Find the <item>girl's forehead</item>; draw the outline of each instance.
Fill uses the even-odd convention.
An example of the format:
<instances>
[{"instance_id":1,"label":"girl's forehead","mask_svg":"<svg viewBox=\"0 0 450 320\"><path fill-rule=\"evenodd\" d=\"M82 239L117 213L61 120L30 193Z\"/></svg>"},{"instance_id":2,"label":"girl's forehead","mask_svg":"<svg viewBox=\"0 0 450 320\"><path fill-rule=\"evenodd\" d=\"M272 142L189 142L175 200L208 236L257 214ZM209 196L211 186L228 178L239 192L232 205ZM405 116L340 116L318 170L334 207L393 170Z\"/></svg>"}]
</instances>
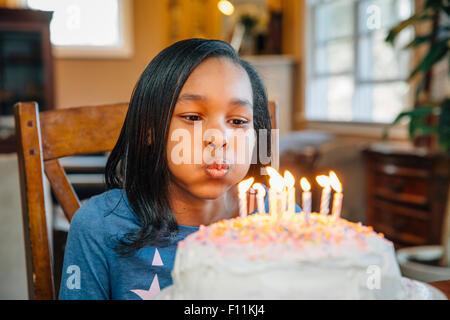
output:
<instances>
[{"instance_id":1,"label":"girl's forehead","mask_svg":"<svg viewBox=\"0 0 450 320\"><path fill-rule=\"evenodd\" d=\"M238 64L227 58L217 58L208 58L202 62L194 69L185 82L181 91L180 96L184 93L197 94L208 96L208 94L234 95L236 98L249 99L252 95L251 83L247 72Z\"/></svg>"}]
</instances>

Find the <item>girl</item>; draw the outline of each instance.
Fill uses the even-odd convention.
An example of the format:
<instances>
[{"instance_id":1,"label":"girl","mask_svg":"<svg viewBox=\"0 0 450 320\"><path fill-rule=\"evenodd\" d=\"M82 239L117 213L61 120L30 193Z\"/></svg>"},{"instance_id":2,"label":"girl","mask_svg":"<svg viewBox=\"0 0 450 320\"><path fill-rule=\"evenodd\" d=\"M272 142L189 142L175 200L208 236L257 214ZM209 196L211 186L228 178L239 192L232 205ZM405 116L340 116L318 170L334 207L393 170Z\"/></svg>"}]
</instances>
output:
<instances>
[{"instance_id":1,"label":"girl","mask_svg":"<svg viewBox=\"0 0 450 320\"><path fill-rule=\"evenodd\" d=\"M255 176L261 167L260 163L252 164L248 156L244 162L235 163L229 159L241 151L230 140L234 133L245 134L264 129L269 133L264 139L270 157L270 121L267 98L262 81L252 66L240 59L232 47L226 43L218 40L191 39L178 42L165 49L154 58L143 72L132 94L128 112L118 140L108 159L105 172L108 191L92 198L78 210L72 221L66 245L59 299L151 299L163 288L172 283L171 275L177 243L191 233L197 231L198 227L238 215L237 184L249 174ZM212 137L205 135L200 142L195 140L182 150L183 155L202 154L208 149L210 156L200 161L179 161L177 152L179 145L172 137L178 133L186 133L192 137L199 126L203 129L221 133ZM249 144L250 154L259 144L258 140Z\"/></svg>"}]
</instances>

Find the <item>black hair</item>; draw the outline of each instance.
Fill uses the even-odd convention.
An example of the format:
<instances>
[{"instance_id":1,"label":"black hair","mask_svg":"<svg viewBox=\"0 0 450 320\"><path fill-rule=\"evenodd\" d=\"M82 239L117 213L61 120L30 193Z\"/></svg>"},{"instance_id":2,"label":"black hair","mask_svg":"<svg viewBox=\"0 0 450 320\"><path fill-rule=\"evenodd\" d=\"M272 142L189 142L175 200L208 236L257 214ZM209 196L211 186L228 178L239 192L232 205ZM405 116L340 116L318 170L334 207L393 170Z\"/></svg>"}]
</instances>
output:
<instances>
[{"instance_id":1,"label":"black hair","mask_svg":"<svg viewBox=\"0 0 450 320\"><path fill-rule=\"evenodd\" d=\"M196 66L208 57L225 57L245 69L250 79L253 92L254 128L257 133L259 129L268 129L267 139L268 155L270 157L270 134L271 124L266 91L262 81L255 69L248 63L242 60L228 43L218 40L196 39L187 39L175 43L160 52L145 68L133 91L126 117L117 142L108 159L105 169L105 177L107 189L119 188L126 193L130 205L140 222L140 229L121 236L115 249L119 254L130 254L147 245L166 245L171 242L178 229L178 224L172 211L168 196L169 174L166 152L169 128L174 108L183 85ZM257 177L262 164L251 164L249 173Z\"/></svg>"}]
</instances>

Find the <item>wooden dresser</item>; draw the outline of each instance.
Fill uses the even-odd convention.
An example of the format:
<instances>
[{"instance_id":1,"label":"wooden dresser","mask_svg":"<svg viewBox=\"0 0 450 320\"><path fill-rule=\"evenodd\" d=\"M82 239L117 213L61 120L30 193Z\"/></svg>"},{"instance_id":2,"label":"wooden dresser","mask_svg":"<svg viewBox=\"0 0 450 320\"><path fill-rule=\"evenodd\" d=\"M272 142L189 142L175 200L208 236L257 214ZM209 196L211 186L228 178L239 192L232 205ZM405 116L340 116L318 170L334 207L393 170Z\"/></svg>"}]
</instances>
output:
<instances>
[{"instance_id":1,"label":"wooden dresser","mask_svg":"<svg viewBox=\"0 0 450 320\"><path fill-rule=\"evenodd\" d=\"M13 105L19 101L37 101L41 111L55 108L54 107L53 61L49 27L53 12L33 10L0 8L0 153L12 153L16 151L16 143L14 131Z\"/></svg>"},{"instance_id":2,"label":"wooden dresser","mask_svg":"<svg viewBox=\"0 0 450 320\"><path fill-rule=\"evenodd\" d=\"M363 151L366 165L366 202L367 224L373 226L375 231L383 233L387 239L393 241L396 248L410 246L440 244L442 235L447 193L449 187L450 157L444 154L429 152L423 149L418 149L408 145L374 144Z\"/></svg>"}]
</instances>

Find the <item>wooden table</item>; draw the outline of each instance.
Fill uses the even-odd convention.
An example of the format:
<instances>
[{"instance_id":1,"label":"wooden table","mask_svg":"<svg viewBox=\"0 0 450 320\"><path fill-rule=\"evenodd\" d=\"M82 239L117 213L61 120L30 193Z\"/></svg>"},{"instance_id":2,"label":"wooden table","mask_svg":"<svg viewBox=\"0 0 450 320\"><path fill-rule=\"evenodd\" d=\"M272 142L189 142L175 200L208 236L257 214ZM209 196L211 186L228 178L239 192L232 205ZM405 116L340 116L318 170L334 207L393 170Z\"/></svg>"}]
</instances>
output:
<instances>
[{"instance_id":1,"label":"wooden table","mask_svg":"<svg viewBox=\"0 0 450 320\"><path fill-rule=\"evenodd\" d=\"M447 281L429 282L428 284L440 290L445 294L450 301L450 280L445 280Z\"/></svg>"}]
</instances>

